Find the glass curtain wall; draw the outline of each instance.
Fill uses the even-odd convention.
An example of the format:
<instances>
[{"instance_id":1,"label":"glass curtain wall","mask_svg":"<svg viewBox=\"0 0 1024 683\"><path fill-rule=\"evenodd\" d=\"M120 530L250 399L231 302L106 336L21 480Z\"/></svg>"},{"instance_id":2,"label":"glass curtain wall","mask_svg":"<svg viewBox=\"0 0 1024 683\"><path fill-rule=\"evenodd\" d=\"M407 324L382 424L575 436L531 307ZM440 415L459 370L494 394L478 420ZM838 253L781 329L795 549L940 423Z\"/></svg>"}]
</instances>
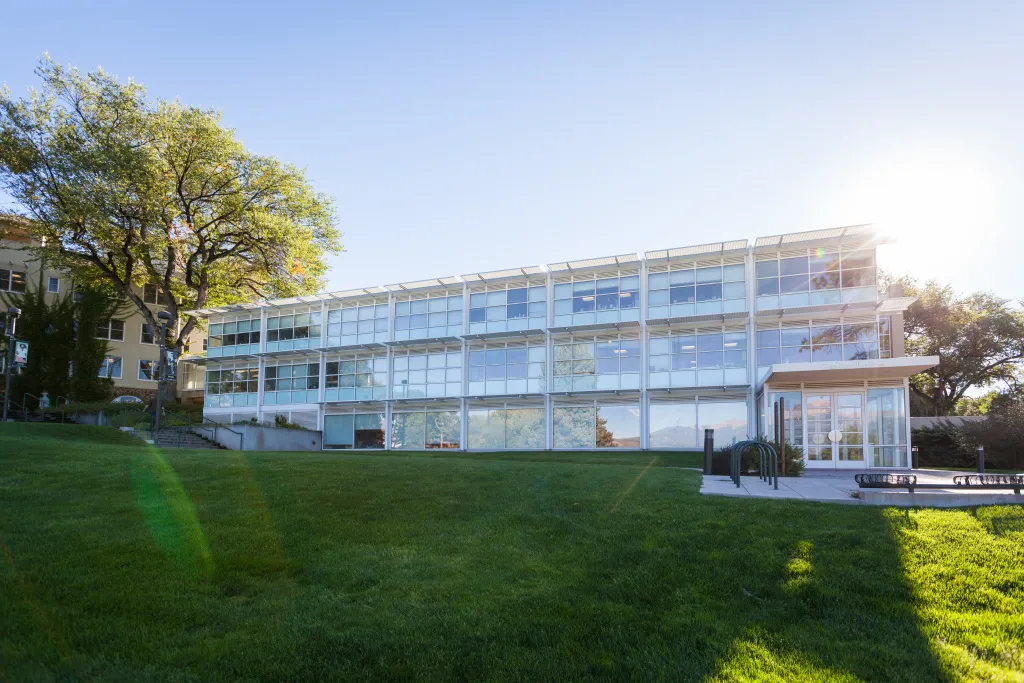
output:
<instances>
[{"instance_id":1,"label":"glass curtain wall","mask_svg":"<svg viewBox=\"0 0 1024 683\"><path fill-rule=\"evenodd\" d=\"M546 357L546 347L543 339L524 342L488 342L481 348L471 349L469 353L468 395L496 395L530 393L537 393L545 391Z\"/></svg>"},{"instance_id":2,"label":"glass curtain wall","mask_svg":"<svg viewBox=\"0 0 1024 683\"><path fill-rule=\"evenodd\" d=\"M778 327L759 326L757 333L757 364L761 377L771 365L783 363L818 362L849 360L870 360L891 357L890 321L888 317L845 321L827 320L810 320L805 323L785 323Z\"/></svg>"},{"instance_id":3,"label":"glass curtain wall","mask_svg":"<svg viewBox=\"0 0 1024 683\"><path fill-rule=\"evenodd\" d=\"M458 336L463 333L462 318L463 298L462 294L450 294L440 293L413 300L399 300L395 302L394 340L420 339L435 337Z\"/></svg>"},{"instance_id":4,"label":"glass curtain wall","mask_svg":"<svg viewBox=\"0 0 1024 683\"><path fill-rule=\"evenodd\" d=\"M209 407L224 407L257 406L259 376L258 365L244 365L220 365L207 368L206 377L207 381L204 398L204 406Z\"/></svg>"},{"instance_id":5,"label":"glass curtain wall","mask_svg":"<svg viewBox=\"0 0 1024 683\"><path fill-rule=\"evenodd\" d=\"M385 415L382 411L369 413L335 414L324 415L323 449L383 449L385 445Z\"/></svg>"},{"instance_id":6,"label":"glass curtain wall","mask_svg":"<svg viewBox=\"0 0 1024 683\"><path fill-rule=\"evenodd\" d=\"M799 254L779 254L773 257L759 257L755 265L757 281L757 310L870 301L875 301L878 296L876 282L875 253L873 249L863 249L850 251L818 248Z\"/></svg>"},{"instance_id":7,"label":"glass curtain wall","mask_svg":"<svg viewBox=\"0 0 1024 683\"><path fill-rule=\"evenodd\" d=\"M211 358L240 354L250 354L259 352L261 319L258 315L250 318L210 323L208 333L207 355Z\"/></svg>"},{"instance_id":8,"label":"glass curtain wall","mask_svg":"<svg viewBox=\"0 0 1024 683\"><path fill-rule=\"evenodd\" d=\"M569 282L562 282L554 285L554 326L563 326L639 320L639 276L632 274L621 274L616 276L594 277L576 276Z\"/></svg>"},{"instance_id":9,"label":"glass curtain wall","mask_svg":"<svg viewBox=\"0 0 1024 683\"><path fill-rule=\"evenodd\" d=\"M556 341L554 345L553 382L552 387L553 391L617 390L640 389L641 350L639 337L575 337Z\"/></svg>"},{"instance_id":10,"label":"glass curtain wall","mask_svg":"<svg viewBox=\"0 0 1024 683\"><path fill-rule=\"evenodd\" d=\"M748 383L746 366L747 342L747 332L722 328L718 330L701 330L662 332L652 331L649 341L649 388L663 388L740 385Z\"/></svg>"},{"instance_id":11,"label":"glass curtain wall","mask_svg":"<svg viewBox=\"0 0 1024 683\"><path fill-rule=\"evenodd\" d=\"M868 464L872 467L908 467L907 448L907 435L906 396L903 388L883 388L867 390L867 438Z\"/></svg>"},{"instance_id":12,"label":"glass curtain wall","mask_svg":"<svg viewBox=\"0 0 1024 683\"><path fill-rule=\"evenodd\" d=\"M553 448L560 449L626 448L640 449L640 405L621 404L605 405L595 403L570 406L557 406L553 408Z\"/></svg>"},{"instance_id":13,"label":"glass curtain wall","mask_svg":"<svg viewBox=\"0 0 1024 683\"><path fill-rule=\"evenodd\" d=\"M264 405L314 403L319 400L319 363L315 362L287 360L283 361L268 361L264 368L264 390L263 401Z\"/></svg>"},{"instance_id":14,"label":"glass curtain wall","mask_svg":"<svg viewBox=\"0 0 1024 683\"><path fill-rule=\"evenodd\" d=\"M714 429L714 442L716 448L749 438L746 401L711 401L699 400L695 402L663 403L652 403L649 407L649 448L667 448L698 449L703 447L704 429Z\"/></svg>"},{"instance_id":15,"label":"glass curtain wall","mask_svg":"<svg viewBox=\"0 0 1024 683\"><path fill-rule=\"evenodd\" d=\"M648 318L667 318L720 313L741 312L746 310L745 267L742 263L698 267L694 264L671 264L664 271L648 273Z\"/></svg>"},{"instance_id":16,"label":"glass curtain wall","mask_svg":"<svg viewBox=\"0 0 1024 683\"><path fill-rule=\"evenodd\" d=\"M387 358L384 352L371 353L367 352L334 356L328 356L325 365L325 384L324 401L378 400L387 398Z\"/></svg>"},{"instance_id":17,"label":"glass curtain wall","mask_svg":"<svg viewBox=\"0 0 1024 683\"><path fill-rule=\"evenodd\" d=\"M544 449L546 445L546 431L545 412L543 406L498 405L485 407L471 408L468 412L468 430L469 448L481 450L494 449L521 450Z\"/></svg>"},{"instance_id":18,"label":"glass curtain wall","mask_svg":"<svg viewBox=\"0 0 1024 683\"><path fill-rule=\"evenodd\" d=\"M321 328L321 311L308 310L304 312L296 312L285 315L267 316L267 333L266 348L267 352L317 348L320 346Z\"/></svg>"},{"instance_id":19,"label":"glass curtain wall","mask_svg":"<svg viewBox=\"0 0 1024 683\"><path fill-rule=\"evenodd\" d=\"M461 420L459 410L446 410L448 411L395 412L392 416L391 448L416 450L427 449L459 449L460 443Z\"/></svg>"},{"instance_id":20,"label":"glass curtain wall","mask_svg":"<svg viewBox=\"0 0 1024 683\"><path fill-rule=\"evenodd\" d=\"M452 346L421 350L397 350L392 360L394 369L392 376L392 398L456 397L461 395L462 365L462 355L460 347Z\"/></svg>"},{"instance_id":21,"label":"glass curtain wall","mask_svg":"<svg viewBox=\"0 0 1024 683\"><path fill-rule=\"evenodd\" d=\"M327 346L341 346L361 344L388 342L388 321L389 313L386 299L373 301L346 303L342 307L329 310L327 314Z\"/></svg>"},{"instance_id":22,"label":"glass curtain wall","mask_svg":"<svg viewBox=\"0 0 1024 683\"><path fill-rule=\"evenodd\" d=\"M774 406L782 398L784 406L784 426L786 443L802 449L803 445L803 416L802 393L798 391L789 391L785 392L768 392L768 403L765 407L765 418L766 432L764 436L769 439L774 439L775 419Z\"/></svg>"},{"instance_id":23,"label":"glass curtain wall","mask_svg":"<svg viewBox=\"0 0 1024 683\"><path fill-rule=\"evenodd\" d=\"M486 291L470 293L469 332L474 334L533 329L542 329L546 327L546 287L542 284L508 284L507 287L489 286Z\"/></svg>"}]
</instances>

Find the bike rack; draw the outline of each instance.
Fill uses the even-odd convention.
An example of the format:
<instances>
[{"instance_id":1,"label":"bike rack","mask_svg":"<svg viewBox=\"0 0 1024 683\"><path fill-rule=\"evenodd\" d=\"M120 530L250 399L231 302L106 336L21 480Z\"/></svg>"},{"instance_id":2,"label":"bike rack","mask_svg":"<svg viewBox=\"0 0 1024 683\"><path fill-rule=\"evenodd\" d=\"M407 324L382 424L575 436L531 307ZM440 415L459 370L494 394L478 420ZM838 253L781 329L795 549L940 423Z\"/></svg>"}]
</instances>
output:
<instances>
[{"instance_id":1,"label":"bike rack","mask_svg":"<svg viewBox=\"0 0 1024 683\"><path fill-rule=\"evenodd\" d=\"M730 477L738 489L740 485L742 458L742 453L752 446L758 449L759 456L759 478L769 484L774 484L774 489L778 491L778 456L772 445L763 441L753 440L747 440L735 443L731 449L730 467Z\"/></svg>"}]
</instances>

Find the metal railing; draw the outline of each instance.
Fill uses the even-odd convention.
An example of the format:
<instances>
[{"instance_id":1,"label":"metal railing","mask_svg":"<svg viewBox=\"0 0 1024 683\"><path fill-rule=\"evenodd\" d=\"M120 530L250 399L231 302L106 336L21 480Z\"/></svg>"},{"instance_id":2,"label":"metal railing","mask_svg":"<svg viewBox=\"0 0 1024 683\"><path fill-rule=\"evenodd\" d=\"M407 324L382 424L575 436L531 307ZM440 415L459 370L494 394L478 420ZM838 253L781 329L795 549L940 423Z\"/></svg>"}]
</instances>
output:
<instances>
[{"instance_id":1,"label":"metal railing","mask_svg":"<svg viewBox=\"0 0 1024 683\"><path fill-rule=\"evenodd\" d=\"M209 431L211 434L210 441L222 445L218 439L219 430L224 430L236 436L238 443L238 448L234 450L244 450L244 433L236 430L203 416L202 420L198 425L194 425L193 430Z\"/></svg>"}]
</instances>

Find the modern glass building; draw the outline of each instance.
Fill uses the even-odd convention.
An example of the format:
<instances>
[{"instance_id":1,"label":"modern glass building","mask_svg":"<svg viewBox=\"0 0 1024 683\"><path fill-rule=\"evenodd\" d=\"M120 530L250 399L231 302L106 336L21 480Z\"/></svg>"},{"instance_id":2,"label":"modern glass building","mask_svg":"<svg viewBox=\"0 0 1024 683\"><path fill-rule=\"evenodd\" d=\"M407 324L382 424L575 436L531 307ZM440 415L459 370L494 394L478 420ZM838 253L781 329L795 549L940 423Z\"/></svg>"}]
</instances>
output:
<instances>
[{"instance_id":1,"label":"modern glass building","mask_svg":"<svg viewBox=\"0 0 1024 683\"><path fill-rule=\"evenodd\" d=\"M937 358L906 358L903 347L903 312L914 300L878 287L875 250L885 240L869 225L734 241L511 269L195 311L208 321L208 353L195 361L206 365L205 415L213 420L273 423L276 416L322 432L324 449L693 449L701 447L704 428L714 428L716 445L773 432L773 404L785 398L787 439L803 449L809 467L906 467L909 453L908 377L937 363Z\"/></svg>"}]
</instances>

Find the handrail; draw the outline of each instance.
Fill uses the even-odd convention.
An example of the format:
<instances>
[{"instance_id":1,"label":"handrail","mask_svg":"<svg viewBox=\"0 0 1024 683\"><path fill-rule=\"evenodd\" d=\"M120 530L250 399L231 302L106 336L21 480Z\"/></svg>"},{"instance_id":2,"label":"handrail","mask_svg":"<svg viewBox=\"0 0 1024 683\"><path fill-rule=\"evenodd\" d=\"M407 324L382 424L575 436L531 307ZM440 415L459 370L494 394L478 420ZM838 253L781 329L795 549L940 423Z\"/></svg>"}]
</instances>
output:
<instances>
[{"instance_id":1,"label":"handrail","mask_svg":"<svg viewBox=\"0 0 1024 683\"><path fill-rule=\"evenodd\" d=\"M213 432L212 439L216 444L217 440L217 429L224 429L234 434L238 437L239 446L238 450L244 450L244 433L240 432L213 420L204 415L201 422L198 426L193 425L193 428L204 429L211 429L205 426L208 421L213 426L212 431Z\"/></svg>"},{"instance_id":2,"label":"handrail","mask_svg":"<svg viewBox=\"0 0 1024 683\"><path fill-rule=\"evenodd\" d=\"M40 397L35 395L28 392L24 392L23 397L23 411L24 421L27 422L28 420L28 416L27 401L26 397L30 396L37 399L37 401L41 401Z\"/></svg>"}]
</instances>

